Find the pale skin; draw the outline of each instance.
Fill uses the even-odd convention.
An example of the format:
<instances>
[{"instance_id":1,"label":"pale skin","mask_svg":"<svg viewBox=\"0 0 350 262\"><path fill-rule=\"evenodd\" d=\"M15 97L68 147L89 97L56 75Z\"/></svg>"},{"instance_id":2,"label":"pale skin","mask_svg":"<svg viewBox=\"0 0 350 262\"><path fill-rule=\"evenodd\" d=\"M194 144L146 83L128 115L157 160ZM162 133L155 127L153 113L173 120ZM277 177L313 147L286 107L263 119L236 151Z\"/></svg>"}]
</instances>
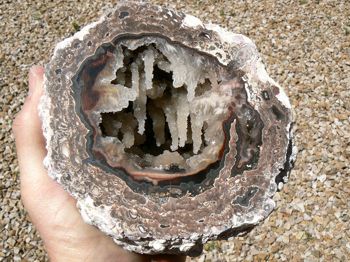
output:
<instances>
[{"instance_id":1,"label":"pale skin","mask_svg":"<svg viewBox=\"0 0 350 262\"><path fill-rule=\"evenodd\" d=\"M129 252L118 246L108 237L92 226L84 223L76 207L76 201L66 192L62 189L60 185L49 177L43 165L43 160L46 154L45 143L37 110L39 101L43 88L43 77L44 69L40 66L35 66L30 69L29 76L29 92L22 109L15 118L13 125L13 130L15 138L20 171L21 193L22 202L29 215L32 222L35 226L44 242L46 250L51 261L119 261L124 262L135 261L185 261L185 257L175 256L151 256L141 255Z\"/></svg>"}]
</instances>

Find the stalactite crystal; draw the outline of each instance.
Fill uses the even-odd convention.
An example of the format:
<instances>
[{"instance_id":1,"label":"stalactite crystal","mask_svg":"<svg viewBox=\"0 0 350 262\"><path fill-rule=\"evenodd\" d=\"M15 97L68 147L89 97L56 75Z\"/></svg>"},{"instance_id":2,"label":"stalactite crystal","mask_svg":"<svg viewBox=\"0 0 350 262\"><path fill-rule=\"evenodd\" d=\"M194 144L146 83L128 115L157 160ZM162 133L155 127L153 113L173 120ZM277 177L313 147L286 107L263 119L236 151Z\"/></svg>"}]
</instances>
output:
<instances>
[{"instance_id":1,"label":"stalactite crystal","mask_svg":"<svg viewBox=\"0 0 350 262\"><path fill-rule=\"evenodd\" d=\"M276 205L272 198L280 183L285 181L295 155L295 150L292 144L292 119L290 103L282 88L269 77L253 42L245 36L229 32L216 25L203 23L195 17L164 8L144 3L129 3L119 5L100 19L57 45L52 58L45 68L45 91L39 107L48 153L44 163L50 176L56 180L75 198L84 221L95 226L113 238L116 243L131 251L150 254L162 253L195 255L201 252L204 242L214 239L224 239L244 232L268 216Z\"/></svg>"}]
</instances>

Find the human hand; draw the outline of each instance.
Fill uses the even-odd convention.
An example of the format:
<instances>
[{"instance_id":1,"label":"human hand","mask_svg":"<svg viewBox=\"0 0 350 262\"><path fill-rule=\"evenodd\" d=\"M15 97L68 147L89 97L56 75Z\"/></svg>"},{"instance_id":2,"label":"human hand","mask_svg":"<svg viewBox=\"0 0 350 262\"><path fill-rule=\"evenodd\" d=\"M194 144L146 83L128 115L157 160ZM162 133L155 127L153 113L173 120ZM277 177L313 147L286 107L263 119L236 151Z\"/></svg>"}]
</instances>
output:
<instances>
[{"instance_id":1,"label":"human hand","mask_svg":"<svg viewBox=\"0 0 350 262\"><path fill-rule=\"evenodd\" d=\"M43 77L44 69L39 66L33 66L29 73L29 92L22 109L14 121L13 126L20 170L21 192L22 201L33 223L37 229L44 242L45 247L51 260L54 261L185 261L185 257L175 256L155 256L141 255L129 252L116 245L111 238L105 235L96 228L85 223L82 219L76 207L76 202L68 193L64 191L60 185L49 177L43 165L43 160L46 154L45 143L41 128L41 124L37 110L43 87Z\"/></svg>"}]
</instances>

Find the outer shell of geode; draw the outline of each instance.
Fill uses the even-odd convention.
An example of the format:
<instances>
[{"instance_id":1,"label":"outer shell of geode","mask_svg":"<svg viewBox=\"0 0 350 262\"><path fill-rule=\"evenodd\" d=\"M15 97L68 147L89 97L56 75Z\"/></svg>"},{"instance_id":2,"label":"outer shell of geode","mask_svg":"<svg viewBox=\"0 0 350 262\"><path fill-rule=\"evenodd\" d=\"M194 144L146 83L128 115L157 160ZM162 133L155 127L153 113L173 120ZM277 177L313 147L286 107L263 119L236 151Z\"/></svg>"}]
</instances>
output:
<instances>
[{"instance_id":1,"label":"outer shell of geode","mask_svg":"<svg viewBox=\"0 0 350 262\"><path fill-rule=\"evenodd\" d=\"M85 222L96 226L128 250L146 254L166 253L195 255L201 252L202 244L209 240L224 239L242 233L267 217L275 207L272 197L289 168L294 157L291 133L292 116L290 103L282 88L269 77L253 42L245 36L229 32L216 25L203 23L195 17L148 4L129 3L120 5L103 17L57 45L51 60L45 69L45 90L40 107L48 153L44 162L49 174L77 199L78 207Z\"/></svg>"}]
</instances>

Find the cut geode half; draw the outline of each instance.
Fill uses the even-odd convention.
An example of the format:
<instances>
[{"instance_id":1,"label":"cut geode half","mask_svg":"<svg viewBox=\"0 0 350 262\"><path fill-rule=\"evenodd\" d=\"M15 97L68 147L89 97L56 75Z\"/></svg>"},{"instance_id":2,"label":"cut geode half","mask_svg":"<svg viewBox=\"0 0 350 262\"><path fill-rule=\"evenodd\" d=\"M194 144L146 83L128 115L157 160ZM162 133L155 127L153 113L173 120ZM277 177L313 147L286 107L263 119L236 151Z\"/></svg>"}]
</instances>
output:
<instances>
[{"instance_id":1,"label":"cut geode half","mask_svg":"<svg viewBox=\"0 0 350 262\"><path fill-rule=\"evenodd\" d=\"M73 36L58 44L51 60L45 69L45 90L40 107L48 153L45 162L49 174L77 199L78 207L85 222L96 226L128 250L150 254L162 253L195 255L201 252L202 246L207 240L224 239L242 233L268 216L276 204L272 199L278 184L289 170L295 155L292 144L291 127L292 123L291 106L282 88L268 76L254 44L245 36L228 32L216 25L203 23L195 17L145 3L129 3L119 5L98 21L87 26Z\"/></svg>"}]
</instances>

